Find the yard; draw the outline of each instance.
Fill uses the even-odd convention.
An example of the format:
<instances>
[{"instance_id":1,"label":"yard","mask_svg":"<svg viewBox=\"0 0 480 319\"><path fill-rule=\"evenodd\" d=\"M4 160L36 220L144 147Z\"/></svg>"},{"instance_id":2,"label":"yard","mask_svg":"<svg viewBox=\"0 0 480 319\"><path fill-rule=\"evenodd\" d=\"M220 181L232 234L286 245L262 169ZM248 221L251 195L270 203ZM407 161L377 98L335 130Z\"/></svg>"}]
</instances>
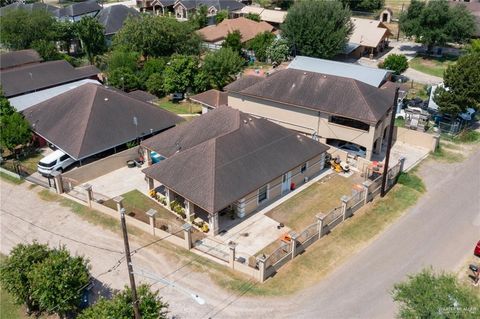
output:
<instances>
[{"instance_id":1,"label":"yard","mask_svg":"<svg viewBox=\"0 0 480 319\"><path fill-rule=\"evenodd\" d=\"M157 105L161 108L174 113L179 114L197 114L201 113L202 109L200 105L193 103L187 102L185 101L177 103L170 101L168 97L164 97L166 98L161 99L154 103Z\"/></svg>"},{"instance_id":2,"label":"yard","mask_svg":"<svg viewBox=\"0 0 480 319\"><path fill-rule=\"evenodd\" d=\"M138 190L133 190L121 195L124 199L123 203L128 215L133 217L146 223L149 223L149 217L145 214L149 209L153 209L157 211L157 215L156 216L157 220L166 220L170 223L180 226L184 224L182 220L169 211L161 205L157 203L152 199L142 193ZM116 203L111 199L103 203L107 207L117 210Z\"/></svg>"},{"instance_id":3,"label":"yard","mask_svg":"<svg viewBox=\"0 0 480 319\"><path fill-rule=\"evenodd\" d=\"M35 173L37 170L37 165L40 160L41 159L45 156L44 152L40 151L34 151L34 152L28 155L24 156L19 156L19 165L20 163L22 169L26 171L29 175ZM13 172L14 171L14 165L13 160L7 160L2 163L2 167L3 167L8 170Z\"/></svg>"},{"instance_id":4,"label":"yard","mask_svg":"<svg viewBox=\"0 0 480 319\"><path fill-rule=\"evenodd\" d=\"M422 56L418 56L409 61L409 67L421 72L431 75L444 78L443 77L444 72L449 65L453 65L459 57L453 56L448 56L446 55L441 57Z\"/></svg>"},{"instance_id":5,"label":"yard","mask_svg":"<svg viewBox=\"0 0 480 319\"><path fill-rule=\"evenodd\" d=\"M270 211L266 215L279 222L298 232L302 230L316 221L316 215L319 213L327 213L334 208L340 206L340 199L342 195L351 195L353 185L359 182L354 176L347 178L341 176L337 174L332 174L313 184L295 196Z\"/></svg>"}]
</instances>

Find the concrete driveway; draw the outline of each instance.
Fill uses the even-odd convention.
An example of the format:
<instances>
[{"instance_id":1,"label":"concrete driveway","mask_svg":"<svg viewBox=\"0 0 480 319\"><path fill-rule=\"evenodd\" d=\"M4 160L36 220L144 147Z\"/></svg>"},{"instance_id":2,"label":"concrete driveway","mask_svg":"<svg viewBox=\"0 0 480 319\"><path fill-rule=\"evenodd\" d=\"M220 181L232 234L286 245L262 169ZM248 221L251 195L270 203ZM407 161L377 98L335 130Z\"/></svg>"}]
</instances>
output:
<instances>
[{"instance_id":1,"label":"concrete driveway","mask_svg":"<svg viewBox=\"0 0 480 319\"><path fill-rule=\"evenodd\" d=\"M429 149L420 147L397 141L396 141L392 147L390 157L390 166L395 165L401 157L405 157L404 170L408 171L425 158L429 155L430 151ZM386 154L386 144L380 154L374 154L371 160L375 161L384 162Z\"/></svg>"}]
</instances>

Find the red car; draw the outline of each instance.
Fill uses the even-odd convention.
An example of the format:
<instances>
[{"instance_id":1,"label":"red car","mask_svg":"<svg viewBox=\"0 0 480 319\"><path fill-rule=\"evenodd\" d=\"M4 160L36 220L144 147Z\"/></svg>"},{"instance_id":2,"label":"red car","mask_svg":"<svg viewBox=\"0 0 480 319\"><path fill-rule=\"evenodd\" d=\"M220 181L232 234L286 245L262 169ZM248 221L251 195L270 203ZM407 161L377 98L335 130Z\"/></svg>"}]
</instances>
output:
<instances>
[{"instance_id":1,"label":"red car","mask_svg":"<svg viewBox=\"0 0 480 319\"><path fill-rule=\"evenodd\" d=\"M480 242L479 240L474 250L474 255L478 256L479 258L480 256Z\"/></svg>"}]
</instances>

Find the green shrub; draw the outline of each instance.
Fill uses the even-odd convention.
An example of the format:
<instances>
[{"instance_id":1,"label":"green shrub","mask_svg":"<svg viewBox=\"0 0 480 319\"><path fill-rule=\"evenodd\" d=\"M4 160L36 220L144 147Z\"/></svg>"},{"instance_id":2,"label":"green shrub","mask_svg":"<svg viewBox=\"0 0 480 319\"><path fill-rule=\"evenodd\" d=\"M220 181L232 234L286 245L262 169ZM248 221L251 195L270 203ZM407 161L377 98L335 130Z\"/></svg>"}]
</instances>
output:
<instances>
[{"instance_id":1,"label":"green shrub","mask_svg":"<svg viewBox=\"0 0 480 319\"><path fill-rule=\"evenodd\" d=\"M408 61L405 55L399 54L390 54L384 61L379 63L378 66L380 68L387 69L392 71L397 75L398 75L404 72L408 67Z\"/></svg>"}]
</instances>

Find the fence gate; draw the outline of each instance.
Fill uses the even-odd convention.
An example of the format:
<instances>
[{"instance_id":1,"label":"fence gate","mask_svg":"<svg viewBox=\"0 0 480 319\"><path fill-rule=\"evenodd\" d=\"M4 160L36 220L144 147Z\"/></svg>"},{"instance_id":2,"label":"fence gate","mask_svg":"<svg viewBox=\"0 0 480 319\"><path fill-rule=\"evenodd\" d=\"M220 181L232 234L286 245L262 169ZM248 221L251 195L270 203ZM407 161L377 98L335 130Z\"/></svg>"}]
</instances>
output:
<instances>
[{"instance_id":1,"label":"fence gate","mask_svg":"<svg viewBox=\"0 0 480 319\"><path fill-rule=\"evenodd\" d=\"M226 244L215 241L209 238L203 238L194 242L194 248L202 252L219 259L228 263L230 254L229 248Z\"/></svg>"}]
</instances>

